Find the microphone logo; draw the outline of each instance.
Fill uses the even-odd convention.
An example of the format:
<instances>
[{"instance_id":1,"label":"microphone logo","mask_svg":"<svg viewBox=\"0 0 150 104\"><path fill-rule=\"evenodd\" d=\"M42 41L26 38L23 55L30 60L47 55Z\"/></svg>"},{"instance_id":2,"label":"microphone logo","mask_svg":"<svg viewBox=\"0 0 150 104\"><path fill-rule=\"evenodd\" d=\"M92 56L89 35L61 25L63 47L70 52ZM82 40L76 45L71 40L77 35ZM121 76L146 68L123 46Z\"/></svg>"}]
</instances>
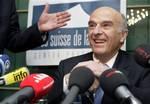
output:
<instances>
[{"instance_id":1,"label":"microphone logo","mask_svg":"<svg viewBox=\"0 0 150 104\"><path fill-rule=\"evenodd\" d=\"M23 80L28 74L28 73L24 71L19 71L21 72L15 73L13 74L15 82L16 81L17 82Z\"/></svg>"},{"instance_id":2,"label":"microphone logo","mask_svg":"<svg viewBox=\"0 0 150 104\"><path fill-rule=\"evenodd\" d=\"M42 80L50 76L46 75L47 74L38 74L33 77L34 78L36 83L38 83Z\"/></svg>"},{"instance_id":3,"label":"microphone logo","mask_svg":"<svg viewBox=\"0 0 150 104\"><path fill-rule=\"evenodd\" d=\"M5 64L5 68L8 69L10 68L10 60L6 60Z\"/></svg>"},{"instance_id":4,"label":"microphone logo","mask_svg":"<svg viewBox=\"0 0 150 104\"><path fill-rule=\"evenodd\" d=\"M29 71L26 67L22 67L18 69L5 75L1 77L0 76L0 85L2 85L1 82L5 81L3 82L5 82L4 85L7 85L12 84L23 80L29 75ZM3 81L1 81L2 79Z\"/></svg>"},{"instance_id":5,"label":"microphone logo","mask_svg":"<svg viewBox=\"0 0 150 104\"><path fill-rule=\"evenodd\" d=\"M107 73L106 72L106 77L112 77L113 75L118 73L119 74L123 74L123 73L115 69L111 69L111 72Z\"/></svg>"},{"instance_id":6,"label":"microphone logo","mask_svg":"<svg viewBox=\"0 0 150 104\"><path fill-rule=\"evenodd\" d=\"M0 53L0 74L3 75L10 70L10 67L11 65L9 56L5 54L3 54L1 55Z\"/></svg>"}]
</instances>

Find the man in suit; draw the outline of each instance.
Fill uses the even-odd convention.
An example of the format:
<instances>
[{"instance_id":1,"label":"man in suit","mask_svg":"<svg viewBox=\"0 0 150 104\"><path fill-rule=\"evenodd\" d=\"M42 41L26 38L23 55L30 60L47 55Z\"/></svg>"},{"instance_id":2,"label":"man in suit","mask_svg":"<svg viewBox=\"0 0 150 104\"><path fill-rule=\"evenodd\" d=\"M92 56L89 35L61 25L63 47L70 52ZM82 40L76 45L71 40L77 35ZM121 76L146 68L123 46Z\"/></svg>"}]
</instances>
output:
<instances>
[{"instance_id":1,"label":"man in suit","mask_svg":"<svg viewBox=\"0 0 150 104\"><path fill-rule=\"evenodd\" d=\"M82 55L66 59L60 62L60 64L58 70L59 71L58 76L58 82L59 87L55 86L56 90L53 90L58 92L60 96L59 97L64 95L63 91L63 87L64 83L66 83L70 72L76 67L84 66L87 67L92 70L95 76L95 82L98 80L99 83L94 83L93 84L89 90L89 91L93 90L96 95L96 92L98 88L99 90L100 81L96 78L98 77L108 68L104 68L105 64L106 65L110 68L115 68L120 71L124 73L130 83L129 89L133 94L136 97L144 104L149 104L150 100L148 96L150 95L150 70L146 70L141 66L136 63L132 56L133 55L128 54L127 52L120 49L124 42L126 38L128 33L127 24L125 19L122 14L115 10L115 9L108 7L101 7L97 9L90 15L90 18L88 23L89 31L88 36L90 44L91 49L92 47L92 52ZM120 102L114 97L107 95L107 93L103 92L103 94L102 98L98 97L99 99L98 103L96 103L96 102L95 98L89 97L80 97L84 99L82 99L82 104L115 104L119 104ZM79 77L81 76L76 76Z\"/></svg>"},{"instance_id":2,"label":"man in suit","mask_svg":"<svg viewBox=\"0 0 150 104\"><path fill-rule=\"evenodd\" d=\"M48 38L48 34L47 32L60 27L65 26L67 21L70 20L70 14L67 12L61 12L50 14L48 12L49 7L48 4L47 4L40 17L38 22L30 27L24 31L21 32L19 26L18 20L18 16L16 11L15 0L1 0L0 3L0 42L0 53L4 53L3 52L5 48L13 52L19 52L34 48L46 42Z\"/></svg>"}]
</instances>

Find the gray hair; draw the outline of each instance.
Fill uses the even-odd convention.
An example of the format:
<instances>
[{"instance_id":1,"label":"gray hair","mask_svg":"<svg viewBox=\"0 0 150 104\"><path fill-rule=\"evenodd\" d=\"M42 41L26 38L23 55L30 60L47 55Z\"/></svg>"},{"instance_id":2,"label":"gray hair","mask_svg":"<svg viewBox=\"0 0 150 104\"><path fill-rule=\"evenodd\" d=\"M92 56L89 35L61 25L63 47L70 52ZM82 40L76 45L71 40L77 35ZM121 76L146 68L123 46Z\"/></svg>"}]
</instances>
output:
<instances>
[{"instance_id":1,"label":"gray hair","mask_svg":"<svg viewBox=\"0 0 150 104\"><path fill-rule=\"evenodd\" d=\"M127 32L128 30L127 21L124 15L125 14L121 14L122 18L121 29L123 31Z\"/></svg>"}]
</instances>

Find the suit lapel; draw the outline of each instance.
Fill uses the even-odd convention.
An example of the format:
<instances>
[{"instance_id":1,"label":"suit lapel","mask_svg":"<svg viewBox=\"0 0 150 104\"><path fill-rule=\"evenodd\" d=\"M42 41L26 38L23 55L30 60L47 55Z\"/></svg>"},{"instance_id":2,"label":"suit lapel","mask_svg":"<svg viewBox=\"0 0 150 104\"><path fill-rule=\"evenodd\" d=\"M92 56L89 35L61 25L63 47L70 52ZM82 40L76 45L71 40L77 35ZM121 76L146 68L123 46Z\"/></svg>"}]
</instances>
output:
<instances>
[{"instance_id":1,"label":"suit lapel","mask_svg":"<svg viewBox=\"0 0 150 104\"><path fill-rule=\"evenodd\" d=\"M127 68L131 65L130 64L129 56L126 52L119 50L119 53L113 66L113 68L117 68L116 69L121 71L126 75L130 74L129 73L129 71L125 69L129 69Z\"/></svg>"},{"instance_id":2,"label":"suit lapel","mask_svg":"<svg viewBox=\"0 0 150 104\"><path fill-rule=\"evenodd\" d=\"M83 61L86 61L93 60L93 52L89 52L91 53L86 54L83 59Z\"/></svg>"}]
</instances>

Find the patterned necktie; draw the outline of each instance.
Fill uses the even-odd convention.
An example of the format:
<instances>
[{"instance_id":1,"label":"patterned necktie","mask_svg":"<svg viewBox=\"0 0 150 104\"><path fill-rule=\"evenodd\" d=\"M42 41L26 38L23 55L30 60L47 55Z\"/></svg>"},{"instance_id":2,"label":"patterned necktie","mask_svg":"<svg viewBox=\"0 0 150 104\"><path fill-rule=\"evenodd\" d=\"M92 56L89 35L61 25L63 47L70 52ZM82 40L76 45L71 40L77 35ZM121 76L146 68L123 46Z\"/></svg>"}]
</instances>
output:
<instances>
[{"instance_id":1,"label":"patterned necktie","mask_svg":"<svg viewBox=\"0 0 150 104\"><path fill-rule=\"evenodd\" d=\"M99 87L95 93L94 102L94 104L101 104L102 102L102 98L104 94L104 93L101 87Z\"/></svg>"}]
</instances>

